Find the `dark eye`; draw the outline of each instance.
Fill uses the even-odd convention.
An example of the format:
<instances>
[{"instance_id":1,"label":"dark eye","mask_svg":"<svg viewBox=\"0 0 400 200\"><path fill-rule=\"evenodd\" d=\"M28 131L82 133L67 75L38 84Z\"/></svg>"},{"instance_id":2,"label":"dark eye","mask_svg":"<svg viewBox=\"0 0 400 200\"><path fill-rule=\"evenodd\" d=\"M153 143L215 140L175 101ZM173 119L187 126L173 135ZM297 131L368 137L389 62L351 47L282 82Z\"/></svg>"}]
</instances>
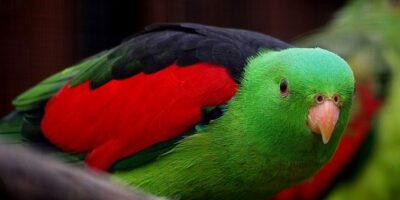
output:
<instances>
[{"instance_id":1,"label":"dark eye","mask_svg":"<svg viewBox=\"0 0 400 200\"><path fill-rule=\"evenodd\" d=\"M285 97L286 96L288 95L288 84L287 80L283 79L282 81L281 79L279 86L281 95Z\"/></svg>"}]
</instances>

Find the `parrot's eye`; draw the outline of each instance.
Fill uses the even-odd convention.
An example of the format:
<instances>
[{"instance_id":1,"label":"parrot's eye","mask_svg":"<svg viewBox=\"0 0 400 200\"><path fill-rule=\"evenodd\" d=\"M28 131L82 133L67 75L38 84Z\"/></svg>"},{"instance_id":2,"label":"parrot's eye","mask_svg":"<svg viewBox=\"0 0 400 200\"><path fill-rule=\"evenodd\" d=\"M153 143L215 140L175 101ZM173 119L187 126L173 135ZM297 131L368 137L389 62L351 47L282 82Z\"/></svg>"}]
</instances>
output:
<instances>
[{"instance_id":1,"label":"parrot's eye","mask_svg":"<svg viewBox=\"0 0 400 200\"><path fill-rule=\"evenodd\" d=\"M287 80L283 79L280 81L280 82L279 86L281 95L284 97L286 97L288 94L288 84Z\"/></svg>"}]
</instances>

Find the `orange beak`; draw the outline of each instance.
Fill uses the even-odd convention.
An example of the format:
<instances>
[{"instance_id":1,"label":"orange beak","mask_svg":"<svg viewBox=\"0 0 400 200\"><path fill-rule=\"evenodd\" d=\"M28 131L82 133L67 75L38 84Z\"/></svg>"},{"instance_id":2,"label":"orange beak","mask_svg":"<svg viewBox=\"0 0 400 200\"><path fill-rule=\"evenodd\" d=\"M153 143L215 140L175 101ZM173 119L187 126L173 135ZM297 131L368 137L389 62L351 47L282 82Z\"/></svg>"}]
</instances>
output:
<instances>
[{"instance_id":1,"label":"orange beak","mask_svg":"<svg viewBox=\"0 0 400 200\"><path fill-rule=\"evenodd\" d=\"M313 133L320 134L321 134L323 143L326 144L328 143L330 139L338 119L340 110L339 109L337 105L332 101L331 100L327 100L310 108L309 111L308 115L307 124L310 129Z\"/></svg>"}]
</instances>

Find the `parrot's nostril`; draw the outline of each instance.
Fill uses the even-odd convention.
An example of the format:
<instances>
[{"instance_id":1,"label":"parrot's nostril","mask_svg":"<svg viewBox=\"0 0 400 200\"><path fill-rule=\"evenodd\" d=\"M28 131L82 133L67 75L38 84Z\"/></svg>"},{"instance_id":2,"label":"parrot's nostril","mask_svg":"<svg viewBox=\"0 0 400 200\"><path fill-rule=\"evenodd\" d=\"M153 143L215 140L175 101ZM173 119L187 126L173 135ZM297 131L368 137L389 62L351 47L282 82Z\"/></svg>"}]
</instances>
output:
<instances>
[{"instance_id":1,"label":"parrot's nostril","mask_svg":"<svg viewBox=\"0 0 400 200\"><path fill-rule=\"evenodd\" d=\"M339 96L335 95L333 98L333 99L335 103L335 104L339 103Z\"/></svg>"},{"instance_id":2,"label":"parrot's nostril","mask_svg":"<svg viewBox=\"0 0 400 200\"><path fill-rule=\"evenodd\" d=\"M320 95L317 95L315 98L316 103L320 104L324 102L325 99L324 96Z\"/></svg>"}]
</instances>

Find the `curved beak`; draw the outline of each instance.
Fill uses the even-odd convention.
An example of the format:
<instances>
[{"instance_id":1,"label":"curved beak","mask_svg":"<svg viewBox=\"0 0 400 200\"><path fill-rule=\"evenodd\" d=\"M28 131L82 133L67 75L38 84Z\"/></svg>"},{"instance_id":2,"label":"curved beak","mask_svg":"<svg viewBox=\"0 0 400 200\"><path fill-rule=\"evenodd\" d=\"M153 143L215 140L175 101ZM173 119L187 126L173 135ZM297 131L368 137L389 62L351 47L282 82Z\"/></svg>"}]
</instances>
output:
<instances>
[{"instance_id":1,"label":"curved beak","mask_svg":"<svg viewBox=\"0 0 400 200\"><path fill-rule=\"evenodd\" d=\"M322 140L324 144L327 144L329 141L338 119L340 110L339 109L337 105L332 101L331 100L327 100L310 108L308 114L307 125L313 133L317 134L321 134Z\"/></svg>"}]
</instances>

